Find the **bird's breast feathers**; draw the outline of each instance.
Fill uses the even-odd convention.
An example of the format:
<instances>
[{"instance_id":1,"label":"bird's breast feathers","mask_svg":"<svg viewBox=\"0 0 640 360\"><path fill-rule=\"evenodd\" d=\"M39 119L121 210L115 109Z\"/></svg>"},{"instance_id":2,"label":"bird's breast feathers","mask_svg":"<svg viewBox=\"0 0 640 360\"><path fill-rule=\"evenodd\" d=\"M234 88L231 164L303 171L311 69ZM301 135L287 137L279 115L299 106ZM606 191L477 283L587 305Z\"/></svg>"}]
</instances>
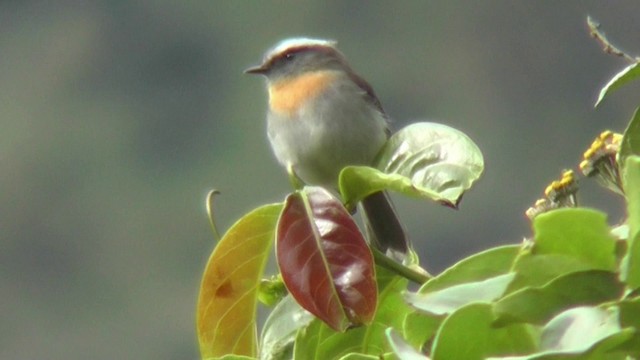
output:
<instances>
[{"instance_id":1,"label":"bird's breast feathers","mask_svg":"<svg viewBox=\"0 0 640 360\"><path fill-rule=\"evenodd\" d=\"M269 86L269 103L271 111L284 115L292 115L305 105L306 102L313 99L322 93L334 81L336 76L335 72L329 71L316 71L277 81Z\"/></svg>"}]
</instances>

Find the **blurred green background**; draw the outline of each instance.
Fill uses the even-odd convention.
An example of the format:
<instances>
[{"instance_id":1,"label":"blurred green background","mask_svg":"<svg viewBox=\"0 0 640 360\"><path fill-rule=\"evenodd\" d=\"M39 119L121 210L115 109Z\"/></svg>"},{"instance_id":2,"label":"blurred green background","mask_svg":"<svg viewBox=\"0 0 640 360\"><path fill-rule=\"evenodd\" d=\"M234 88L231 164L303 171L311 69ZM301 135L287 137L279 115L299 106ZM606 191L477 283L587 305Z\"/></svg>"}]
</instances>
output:
<instances>
[{"instance_id":1,"label":"blurred green background","mask_svg":"<svg viewBox=\"0 0 640 360\"><path fill-rule=\"evenodd\" d=\"M263 81L242 74L243 69L259 62L265 50L284 37L300 35L336 39L355 69L373 85L396 129L418 119L440 121L466 132L484 151L487 173L455 211L430 203L396 197L397 206L428 269L436 272L467 255L493 245L519 242L531 232L523 213L564 168L577 166L583 151L603 128L622 131L639 101L637 84L624 88L595 111L592 106L598 90L625 62L605 54L587 34L585 20L588 13L601 22L610 40L634 54L640 54L640 5L637 0L621 1L352 2L146 1L62 1L0 1L0 359L197 359L194 312L200 276L214 243L204 211L203 197L213 186L223 191L215 207L220 228L227 228L241 215L260 204L282 200L289 189L287 178L272 156L265 135L266 96ZM622 218L621 201L591 183L583 184L582 203L611 210L612 224Z\"/></svg>"}]
</instances>

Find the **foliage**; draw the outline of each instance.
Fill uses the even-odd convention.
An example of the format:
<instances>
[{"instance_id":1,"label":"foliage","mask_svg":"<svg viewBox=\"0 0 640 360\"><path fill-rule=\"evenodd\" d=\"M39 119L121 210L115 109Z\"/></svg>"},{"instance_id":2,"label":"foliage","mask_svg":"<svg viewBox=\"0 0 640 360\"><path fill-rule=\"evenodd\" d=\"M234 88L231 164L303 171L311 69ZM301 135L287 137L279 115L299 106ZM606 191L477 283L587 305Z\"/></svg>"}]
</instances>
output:
<instances>
[{"instance_id":1,"label":"foliage","mask_svg":"<svg viewBox=\"0 0 640 360\"><path fill-rule=\"evenodd\" d=\"M578 183L572 170L546 187L545 196L527 211L534 233L521 243L488 249L458 262L434 278L421 273L415 255L401 265L370 246L349 212L365 196L381 190L392 190L416 198L432 200L453 208L481 175L484 165L480 150L465 134L442 124L416 123L397 132L380 152L374 167L347 167L341 172L339 197L320 187L301 187L290 194L282 204L265 205L244 216L222 237L213 252L204 272L197 311L199 341L203 359L388 359L627 359L640 357L640 113L637 109L623 135L607 131L596 138L579 166L582 173L624 197L628 216L623 224L610 226L601 210L576 207ZM627 56L633 62L603 87L597 103L638 76L638 60ZM258 339L256 319L258 301L274 306ZM279 275L265 280L264 271L274 240ZM594 22L589 21L593 36L613 50ZM408 290L409 280L422 282L416 292Z\"/></svg>"}]
</instances>

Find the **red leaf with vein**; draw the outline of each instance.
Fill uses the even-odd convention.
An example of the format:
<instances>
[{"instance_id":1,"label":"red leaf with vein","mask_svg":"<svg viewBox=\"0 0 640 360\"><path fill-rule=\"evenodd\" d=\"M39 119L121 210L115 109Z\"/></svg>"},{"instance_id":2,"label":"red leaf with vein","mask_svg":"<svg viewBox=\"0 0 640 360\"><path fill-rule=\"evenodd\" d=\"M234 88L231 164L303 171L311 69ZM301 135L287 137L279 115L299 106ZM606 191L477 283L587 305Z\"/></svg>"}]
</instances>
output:
<instances>
[{"instance_id":1,"label":"red leaf with vein","mask_svg":"<svg viewBox=\"0 0 640 360\"><path fill-rule=\"evenodd\" d=\"M319 187L305 187L304 189L288 196L278 224L276 239L276 254L280 270L286 287L300 305L337 331L343 331L352 326L369 323L375 314L377 291L373 258L369 248L359 229L351 216L341 203L326 190Z\"/></svg>"}]
</instances>

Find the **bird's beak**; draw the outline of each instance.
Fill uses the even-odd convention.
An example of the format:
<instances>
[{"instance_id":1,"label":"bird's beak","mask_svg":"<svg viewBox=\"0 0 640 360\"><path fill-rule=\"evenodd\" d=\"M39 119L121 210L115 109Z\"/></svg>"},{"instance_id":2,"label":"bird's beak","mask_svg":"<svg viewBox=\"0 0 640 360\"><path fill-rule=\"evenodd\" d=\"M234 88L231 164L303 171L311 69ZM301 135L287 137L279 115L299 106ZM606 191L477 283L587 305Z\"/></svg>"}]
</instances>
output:
<instances>
[{"instance_id":1,"label":"bird's beak","mask_svg":"<svg viewBox=\"0 0 640 360\"><path fill-rule=\"evenodd\" d=\"M263 65L259 65L259 66L250 67L243 72L246 74L265 74L268 70L268 68Z\"/></svg>"}]
</instances>

